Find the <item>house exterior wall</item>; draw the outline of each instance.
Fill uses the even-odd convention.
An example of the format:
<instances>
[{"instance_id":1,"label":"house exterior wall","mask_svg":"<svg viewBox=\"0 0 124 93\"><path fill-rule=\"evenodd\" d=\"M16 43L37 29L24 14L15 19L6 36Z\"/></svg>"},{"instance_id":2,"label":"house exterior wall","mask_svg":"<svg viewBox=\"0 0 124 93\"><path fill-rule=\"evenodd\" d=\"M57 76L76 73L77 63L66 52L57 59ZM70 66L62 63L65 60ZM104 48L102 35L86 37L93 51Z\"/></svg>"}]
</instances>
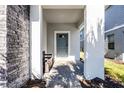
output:
<instances>
[{"instance_id":1,"label":"house exterior wall","mask_svg":"<svg viewBox=\"0 0 124 93\"><path fill-rule=\"evenodd\" d=\"M112 5L114 6L109 6L111 7L107 9L105 13L105 29L107 32L105 32L105 40L106 44L105 48L106 46L105 52L105 56L109 58L113 58L121 60L123 59L122 55L124 52L124 27L123 27L116 29L115 29L112 28L114 28L124 24L124 6L120 5L115 5L117 6ZM112 34L113 34L114 34L114 41L115 49L111 50L113 49L108 49L107 40L107 36ZM108 31L109 30L110 30L111 31ZM112 30L109 29L112 29Z\"/></svg>"},{"instance_id":2,"label":"house exterior wall","mask_svg":"<svg viewBox=\"0 0 124 93\"><path fill-rule=\"evenodd\" d=\"M82 39L80 42L80 51L83 51L84 49L84 41Z\"/></svg>"},{"instance_id":3,"label":"house exterior wall","mask_svg":"<svg viewBox=\"0 0 124 93\"><path fill-rule=\"evenodd\" d=\"M110 6L105 12L105 31L106 31L116 26L118 26L124 24L124 5L112 5L114 6Z\"/></svg>"},{"instance_id":4,"label":"house exterior wall","mask_svg":"<svg viewBox=\"0 0 124 93\"><path fill-rule=\"evenodd\" d=\"M114 41L115 49L114 50L110 49L109 50L107 45L106 43L107 50L105 50L106 52L105 56L111 58L113 58L121 60L124 59L122 57L122 53L124 53L124 27L122 28L116 29L109 32L105 33L105 37L106 39L105 39L107 43L107 37L107 36L113 34L114 34Z\"/></svg>"},{"instance_id":5,"label":"house exterior wall","mask_svg":"<svg viewBox=\"0 0 124 93\"><path fill-rule=\"evenodd\" d=\"M80 33L80 51L83 51L84 49L84 29L82 29Z\"/></svg>"},{"instance_id":6,"label":"house exterior wall","mask_svg":"<svg viewBox=\"0 0 124 93\"><path fill-rule=\"evenodd\" d=\"M47 51L48 53L52 53L54 56L54 31L70 31L70 56L74 57L77 61L78 60L80 59L80 32L76 26L75 24L64 24L58 23L60 24L54 24L50 23L46 26L48 26L47 29L47 38L48 36L47 41Z\"/></svg>"},{"instance_id":7,"label":"house exterior wall","mask_svg":"<svg viewBox=\"0 0 124 93\"><path fill-rule=\"evenodd\" d=\"M7 51L3 51L5 49L2 49L3 53L2 51L2 57L4 57L4 61L1 61L0 62L3 66L5 60L6 70L6 77L5 77L7 80L5 88L6 87L19 87L23 85L29 78L29 6L19 6L9 5L11 6L7 6L5 10L4 8L3 14L6 10L6 13L4 17L3 15L3 21L6 18L5 24L0 28L4 30L1 30L0 32L5 30L4 39L2 40L4 43L6 45L2 47L7 49L5 50ZM0 87L2 83L0 81ZM1 42L0 45L3 45ZM1 5L0 7L2 7ZM4 86L3 84L2 86ZM7 41L4 41L5 40Z\"/></svg>"}]
</instances>

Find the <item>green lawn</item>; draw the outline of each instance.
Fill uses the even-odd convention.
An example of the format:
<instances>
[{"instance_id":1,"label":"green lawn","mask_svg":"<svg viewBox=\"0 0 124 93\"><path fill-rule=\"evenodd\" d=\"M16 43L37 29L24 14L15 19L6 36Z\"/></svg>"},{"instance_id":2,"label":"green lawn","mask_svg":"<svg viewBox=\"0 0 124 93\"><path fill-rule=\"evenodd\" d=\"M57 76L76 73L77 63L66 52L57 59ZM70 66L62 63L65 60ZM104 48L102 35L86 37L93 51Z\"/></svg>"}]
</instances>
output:
<instances>
[{"instance_id":1,"label":"green lawn","mask_svg":"<svg viewBox=\"0 0 124 93\"><path fill-rule=\"evenodd\" d=\"M114 60L105 59L105 70L106 74L107 74L114 79L119 81L124 82L124 64L118 64L114 62L112 61Z\"/></svg>"},{"instance_id":2,"label":"green lawn","mask_svg":"<svg viewBox=\"0 0 124 93\"><path fill-rule=\"evenodd\" d=\"M109 59L105 59L105 63L104 67L105 65L105 70L106 74L110 76L112 78L118 81L120 81L124 83L124 64L118 64L114 62L114 60ZM84 53L82 52L80 52L80 58L84 59Z\"/></svg>"},{"instance_id":3,"label":"green lawn","mask_svg":"<svg viewBox=\"0 0 124 93\"><path fill-rule=\"evenodd\" d=\"M83 59L84 59L84 52L80 52L80 58Z\"/></svg>"}]
</instances>

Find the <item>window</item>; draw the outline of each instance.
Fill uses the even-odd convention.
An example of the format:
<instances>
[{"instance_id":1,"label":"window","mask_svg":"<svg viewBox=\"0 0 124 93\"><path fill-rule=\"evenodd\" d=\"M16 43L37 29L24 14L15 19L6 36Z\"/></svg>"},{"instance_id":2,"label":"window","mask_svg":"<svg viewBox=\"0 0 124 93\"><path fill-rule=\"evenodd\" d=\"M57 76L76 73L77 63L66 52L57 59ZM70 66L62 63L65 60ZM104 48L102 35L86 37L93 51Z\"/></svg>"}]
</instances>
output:
<instances>
[{"instance_id":1,"label":"window","mask_svg":"<svg viewBox=\"0 0 124 93\"><path fill-rule=\"evenodd\" d=\"M84 37L84 35L83 28L80 32L80 41L83 41Z\"/></svg>"},{"instance_id":2,"label":"window","mask_svg":"<svg viewBox=\"0 0 124 93\"><path fill-rule=\"evenodd\" d=\"M108 49L114 49L115 48L114 45L114 34L110 35L108 35Z\"/></svg>"}]
</instances>

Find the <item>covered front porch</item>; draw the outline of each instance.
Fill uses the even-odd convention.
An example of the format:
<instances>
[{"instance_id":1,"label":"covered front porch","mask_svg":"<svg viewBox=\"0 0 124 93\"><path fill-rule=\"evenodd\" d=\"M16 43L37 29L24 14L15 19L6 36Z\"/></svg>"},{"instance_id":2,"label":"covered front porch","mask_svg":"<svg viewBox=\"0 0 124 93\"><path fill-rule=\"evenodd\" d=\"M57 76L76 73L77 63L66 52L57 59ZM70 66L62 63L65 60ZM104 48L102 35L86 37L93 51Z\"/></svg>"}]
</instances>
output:
<instances>
[{"instance_id":1,"label":"covered front porch","mask_svg":"<svg viewBox=\"0 0 124 93\"><path fill-rule=\"evenodd\" d=\"M43 37L42 42L43 46L43 50L45 50L45 52L52 54L55 58L62 57L68 57L74 60L79 60L80 58L80 25L84 24L83 23L84 15L84 6L77 6L76 8L72 6L68 7L62 6L43 6L43 33L42 31Z\"/></svg>"},{"instance_id":2,"label":"covered front porch","mask_svg":"<svg viewBox=\"0 0 124 93\"><path fill-rule=\"evenodd\" d=\"M42 51L52 54L55 59L55 64L59 63L60 62L62 61L57 59L59 58L63 60L69 59L74 64L76 64L80 59L80 31L83 27L84 29L84 55L85 53L84 67L83 69L85 78L88 79L92 79L96 77L98 77L102 79L104 79L104 42L103 23L104 23L103 17L104 11L104 6L99 6L95 7L91 5L85 6L81 5L75 6L72 5L68 6L50 6L44 5L46 6L31 6L30 13L30 19L31 39L31 64L30 73L34 75L35 77L40 79L43 78L43 66L42 55ZM64 61L64 64L71 64L67 61ZM95 12L93 14L92 10L93 11ZM32 75L29 77L32 78Z\"/></svg>"}]
</instances>

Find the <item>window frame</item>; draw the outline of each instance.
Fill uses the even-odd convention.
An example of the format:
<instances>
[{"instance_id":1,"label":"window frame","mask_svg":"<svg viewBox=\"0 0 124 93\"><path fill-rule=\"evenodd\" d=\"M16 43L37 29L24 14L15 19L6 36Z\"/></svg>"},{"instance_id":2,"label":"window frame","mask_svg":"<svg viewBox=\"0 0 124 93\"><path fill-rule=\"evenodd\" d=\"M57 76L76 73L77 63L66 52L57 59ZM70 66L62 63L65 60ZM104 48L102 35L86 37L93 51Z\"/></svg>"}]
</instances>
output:
<instances>
[{"instance_id":1,"label":"window frame","mask_svg":"<svg viewBox=\"0 0 124 93\"><path fill-rule=\"evenodd\" d=\"M115 34L109 34L111 35L107 35L108 41L108 49L114 50L115 48L114 35Z\"/></svg>"}]
</instances>

